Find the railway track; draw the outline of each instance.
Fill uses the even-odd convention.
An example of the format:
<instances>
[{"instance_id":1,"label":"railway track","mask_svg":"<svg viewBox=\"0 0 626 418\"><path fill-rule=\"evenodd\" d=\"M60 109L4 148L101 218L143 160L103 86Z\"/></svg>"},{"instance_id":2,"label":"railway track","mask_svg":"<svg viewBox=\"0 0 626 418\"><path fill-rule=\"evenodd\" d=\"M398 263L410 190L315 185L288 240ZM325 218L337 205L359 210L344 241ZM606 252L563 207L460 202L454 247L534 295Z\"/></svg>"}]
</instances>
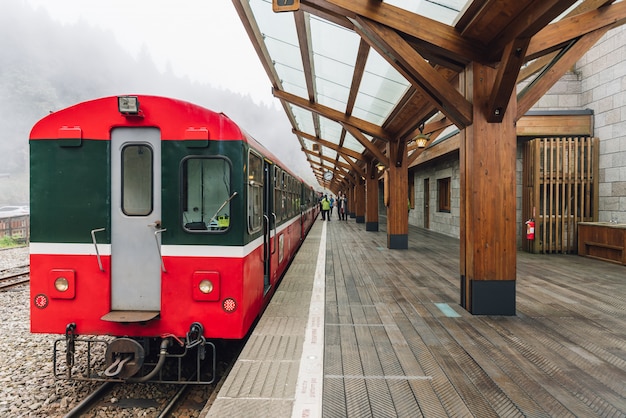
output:
<instances>
[{"instance_id":1,"label":"railway track","mask_svg":"<svg viewBox=\"0 0 626 418\"><path fill-rule=\"evenodd\" d=\"M29 282L30 278L29 277L30 272L29 265L24 265L20 266L14 267L13 268L0 271L0 292L16 286Z\"/></svg>"},{"instance_id":2,"label":"railway track","mask_svg":"<svg viewBox=\"0 0 626 418\"><path fill-rule=\"evenodd\" d=\"M109 382L105 383L98 387L82 401L64 416L65 418L84 417L94 417L101 416L100 411L106 411L106 416L117 416L116 411L118 411L120 416L127 416L130 412L134 416L139 416L160 418L173 417L193 417L198 416L214 393L218 391L228 374L223 374L219 381L211 385L194 385L124 384Z\"/></svg>"},{"instance_id":3,"label":"railway track","mask_svg":"<svg viewBox=\"0 0 626 418\"><path fill-rule=\"evenodd\" d=\"M106 382L98 387L64 416L65 418L80 417L120 416L140 416L153 418L178 417L198 417L202 411L206 411L217 394L233 366L243 346L243 343L232 343L218 363L217 380L209 385L187 384L189 385L148 383L125 384L113 382Z\"/></svg>"}]
</instances>

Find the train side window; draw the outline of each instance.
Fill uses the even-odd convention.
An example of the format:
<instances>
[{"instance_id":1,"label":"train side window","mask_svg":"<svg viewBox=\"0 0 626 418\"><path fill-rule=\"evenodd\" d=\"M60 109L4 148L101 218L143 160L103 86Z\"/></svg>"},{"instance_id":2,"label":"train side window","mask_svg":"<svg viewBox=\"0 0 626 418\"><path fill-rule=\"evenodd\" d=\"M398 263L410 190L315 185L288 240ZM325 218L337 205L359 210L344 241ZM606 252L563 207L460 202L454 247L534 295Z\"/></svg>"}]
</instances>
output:
<instances>
[{"instance_id":1,"label":"train side window","mask_svg":"<svg viewBox=\"0 0 626 418\"><path fill-rule=\"evenodd\" d=\"M153 211L153 155L152 150L148 145L140 144L133 144L124 146L121 157L122 163L122 210L125 215L132 216L147 216Z\"/></svg>"},{"instance_id":2,"label":"train side window","mask_svg":"<svg viewBox=\"0 0 626 418\"><path fill-rule=\"evenodd\" d=\"M263 225L262 221L263 209L263 159L258 155L251 152L248 155L248 197L247 208L248 230L252 233L260 230Z\"/></svg>"},{"instance_id":3,"label":"train side window","mask_svg":"<svg viewBox=\"0 0 626 418\"><path fill-rule=\"evenodd\" d=\"M284 209L282 208L281 195L281 189L280 185L281 171L278 167L274 166L274 198L273 207L276 214L278 220L284 220Z\"/></svg>"},{"instance_id":4,"label":"train side window","mask_svg":"<svg viewBox=\"0 0 626 418\"><path fill-rule=\"evenodd\" d=\"M287 182L288 174L284 172L283 171L282 177L281 188L282 186L281 206L283 213L284 218L287 218L289 215L288 211L287 198Z\"/></svg>"},{"instance_id":5,"label":"train side window","mask_svg":"<svg viewBox=\"0 0 626 418\"><path fill-rule=\"evenodd\" d=\"M231 195L230 186L231 167L227 159L221 158L202 158L192 157L184 160L182 164L182 220L183 226L187 231L202 232L219 232L227 230L230 226L230 203L229 199Z\"/></svg>"}]
</instances>

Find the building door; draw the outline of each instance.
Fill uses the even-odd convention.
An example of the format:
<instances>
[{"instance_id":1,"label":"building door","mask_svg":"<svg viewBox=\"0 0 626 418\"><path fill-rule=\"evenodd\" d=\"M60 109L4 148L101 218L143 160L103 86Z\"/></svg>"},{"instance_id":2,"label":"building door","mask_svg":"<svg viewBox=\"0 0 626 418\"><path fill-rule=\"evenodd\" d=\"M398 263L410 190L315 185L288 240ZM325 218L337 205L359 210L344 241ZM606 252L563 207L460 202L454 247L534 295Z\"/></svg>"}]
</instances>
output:
<instances>
[{"instance_id":1,"label":"building door","mask_svg":"<svg viewBox=\"0 0 626 418\"><path fill-rule=\"evenodd\" d=\"M136 311L151 312L153 318L160 311L162 262L160 253L161 223L161 148L160 130L153 128L117 128L112 131L111 142L111 263L111 302L112 314L116 311ZM111 315L108 320L125 322L134 320L125 315ZM150 319L139 314L136 318Z\"/></svg>"}]
</instances>

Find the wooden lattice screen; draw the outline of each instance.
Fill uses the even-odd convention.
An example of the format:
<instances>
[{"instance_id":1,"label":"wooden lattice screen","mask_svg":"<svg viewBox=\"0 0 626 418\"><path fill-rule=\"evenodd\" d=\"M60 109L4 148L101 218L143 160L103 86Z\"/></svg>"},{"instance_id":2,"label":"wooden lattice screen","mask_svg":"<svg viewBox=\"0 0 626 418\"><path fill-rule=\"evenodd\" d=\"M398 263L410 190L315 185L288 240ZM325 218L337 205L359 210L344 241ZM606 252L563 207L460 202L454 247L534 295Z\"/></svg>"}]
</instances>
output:
<instances>
[{"instance_id":1,"label":"wooden lattice screen","mask_svg":"<svg viewBox=\"0 0 626 418\"><path fill-rule=\"evenodd\" d=\"M523 236L522 240L524 249L534 253L575 253L577 249L578 222L587 221L598 221L598 139L589 137L574 137L572 138L539 138L526 142L524 150L523 193L523 207L522 211L523 221L533 218L535 222L535 240L526 240L526 224L522 229Z\"/></svg>"}]
</instances>

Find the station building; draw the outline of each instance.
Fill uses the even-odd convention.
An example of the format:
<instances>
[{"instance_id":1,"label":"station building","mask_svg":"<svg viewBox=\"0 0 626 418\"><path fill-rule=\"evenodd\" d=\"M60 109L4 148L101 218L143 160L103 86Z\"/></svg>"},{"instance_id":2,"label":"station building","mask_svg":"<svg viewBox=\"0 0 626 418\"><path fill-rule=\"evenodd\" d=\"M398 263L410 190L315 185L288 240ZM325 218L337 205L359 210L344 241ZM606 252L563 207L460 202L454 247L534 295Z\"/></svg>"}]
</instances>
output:
<instances>
[{"instance_id":1,"label":"station building","mask_svg":"<svg viewBox=\"0 0 626 418\"><path fill-rule=\"evenodd\" d=\"M529 141L544 138L553 138L553 147L561 138L597 138L597 148L590 156L594 178L588 179L590 188L588 196L590 211L584 220L624 224L626 220L626 28L621 26L611 30L596 43L532 108L520 121L518 133L516 176L516 201L517 249L532 249L525 245L526 222L533 213L524 213L523 209L527 203L524 196L524 169L528 167L524 162L531 156L525 155L524 150ZM425 158L418 160L409 169L410 187L412 198L412 209L409 213L409 224L458 238L460 234L460 170L457 132L453 132L433 145L429 153L425 151ZM544 249L539 243L534 252L556 252L573 253L577 251L572 230L569 246L566 242ZM442 184L450 187L443 190L449 194L449 207L441 208L439 202L439 188ZM537 223L537 242L544 238L539 227L541 215L537 209L534 218ZM442 152L436 152L436 145L443 147L445 140L451 144ZM518 85L518 91L522 90L528 82ZM528 126L534 122L541 127ZM384 211L385 206L381 204L379 210Z\"/></svg>"},{"instance_id":2,"label":"station building","mask_svg":"<svg viewBox=\"0 0 626 418\"><path fill-rule=\"evenodd\" d=\"M623 159L620 131L624 98L622 93L625 7L621 1L584 0L452 0L444 2L391 0L381 2L336 0L296 0L267 3L235 0L234 4L269 77L274 96L279 99L321 187L348 196L348 212L369 231L378 231L379 222L386 222L388 249L409 249L409 224L456 237L460 240L459 286L462 306L473 314L515 315L516 252L520 249L535 253L579 253L626 264L623 238L624 232L606 229L624 224Z\"/></svg>"}]
</instances>

